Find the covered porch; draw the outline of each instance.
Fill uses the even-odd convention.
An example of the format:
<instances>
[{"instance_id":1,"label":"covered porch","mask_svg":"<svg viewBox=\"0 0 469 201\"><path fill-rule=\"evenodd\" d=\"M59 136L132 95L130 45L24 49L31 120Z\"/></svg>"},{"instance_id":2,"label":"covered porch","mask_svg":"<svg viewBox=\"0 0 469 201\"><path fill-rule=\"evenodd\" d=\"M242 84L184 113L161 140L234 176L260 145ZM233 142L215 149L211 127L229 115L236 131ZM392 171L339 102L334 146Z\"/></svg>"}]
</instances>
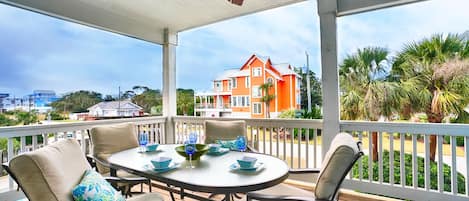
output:
<instances>
[{"instance_id":1,"label":"covered porch","mask_svg":"<svg viewBox=\"0 0 469 201\"><path fill-rule=\"evenodd\" d=\"M334 136L341 131L352 133L358 139L365 143L366 154L372 153L371 132L378 132L378 175L373 175L372 164L370 159L366 165L359 161L357 172L350 175L344 183L343 188L406 199L419 200L466 200L469 196L469 181L465 180L465 191L458 191L458 171L467 177L469 161L469 143L468 125L454 124L427 124L360 122L340 121L337 43L337 17L416 2L421 0L382 0L378 1L356 0L317 0L318 8L317 12L320 20L323 97L323 120L248 119L241 119L247 122L249 143L263 153L273 155L284 160L293 168L309 168L320 167L322 158ZM151 42L163 46L163 116L75 123L0 128L0 136L8 138L8 160L18 154L13 145L13 138L20 137L20 151L34 150L62 138L77 138L81 143L83 152L88 153L86 130L96 125L113 124L125 122L134 122L140 132L149 132L152 142L165 143L179 143L184 141L189 133L196 132L203 139L203 121L210 118L196 117L184 117L176 115L176 49L178 42L178 33L194 28L245 15L295 3L302 0L284 0L274 1L266 0L246 1L240 6L234 5L226 1L212 1L208 2L176 0L142 2L138 4L126 1L94 1L90 0L74 1L46 0L42 1L22 0L0 0L3 3L104 30ZM420 164L417 156L428 158L430 153L428 143L429 135L438 134L437 152L437 189L432 189L430 183L433 177L430 173L431 165L429 159ZM394 175L395 168L386 168L387 165L394 167L395 156L400 158L399 170L402 177L397 179L392 177L387 178L383 175ZM444 167L443 162L449 165L452 173L451 178L443 178ZM412 154L412 169L405 169L406 158L404 153ZM384 151L391 153L398 150L401 155L388 154L389 163L385 163ZM464 138L464 146L456 146L456 137ZM26 136L32 136L32 144L26 144ZM447 181L451 182L449 191L444 188ZM444 136L449 136L449 144L444 144ZM14 183L10 180L8 187L13 191ZM418 172L419 167L424 169L424 174L420 176ZM413 175L411 182L407 182L406 175ZM422 177L424 186L418 185ZM312 178L305 182L314 182Z\"/></svg>"}]
</instances>

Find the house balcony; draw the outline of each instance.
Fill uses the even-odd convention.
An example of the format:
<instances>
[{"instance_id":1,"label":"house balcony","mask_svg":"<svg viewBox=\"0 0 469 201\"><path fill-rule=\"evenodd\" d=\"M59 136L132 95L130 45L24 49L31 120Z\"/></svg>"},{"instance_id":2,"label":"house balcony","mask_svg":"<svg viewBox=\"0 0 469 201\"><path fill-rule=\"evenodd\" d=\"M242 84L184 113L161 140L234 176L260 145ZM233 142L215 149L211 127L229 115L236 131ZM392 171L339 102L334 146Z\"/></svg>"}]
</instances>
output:
<instances>
[{"instance_id":1,"label":"house balcony","mask_svg":"<svg viewBox=\"0 0 469 201\"><path fill-rule=\"evenodd\" d=\"M352 171L344 182L343 188L363 192L405 199L420 200L469 200L469 182L457 178L462 176L467 178L469 161L469 125L459 124L399 123L371 122L340 121L340 131L350 133L358 140L362 141L365 156L357 162L356 168ZM89 141L86 130L94 126L130 122L134 123L138 132L149 132L150 142L163 143L183 143L188 137L189 133L196 132L202 142L205 138L203 122L208 119L233 120L246 120L248 143L262 153L277 157L285 161L292 169L311 168L320 168L322 159L322 150L328 150L328 144L322 144L322 139L326 136L322 131L324 122L320 120L290 119L250 119L214 118L175 116L169 122L167 117L149 117L44 125L0 127L0 136L8 138L8 147L6 156L2 159L4 163L19 153L31 151L66 138L74 138L78 140L84 153L90 153ZM373 167L378 171L372 171L373 161L364 159L373 154L371 135L376 132L378 136L378 159ZM429 135L437 135L437 150L435 163L430 161ZM15 190L15 185L12 180L0 179L2 191ZM312 176L296 178L292 175L288 182L297 181L312 185L314 181ZM173 129L173 133L167 132L165 128L169 124ZM444 171L451 171L450 177L445 176ZM19 146L14 146L14 140L19 140ZM399 176L391 177L386 175L394 175L397 171ZM430 169L436 169L435 175Z\"/></svg>"},{"instance_id":2,"label":"house balcony","mask_svg":"<svg viewBox=\"0 0 469 201\"><path fill-rule=\"evenodd\" d=\"M219 105L211 103L197 103L195 106L195 111L198 112L230 112L232 111L231 106L230 104Z\"/></svg>"}]
</instances>

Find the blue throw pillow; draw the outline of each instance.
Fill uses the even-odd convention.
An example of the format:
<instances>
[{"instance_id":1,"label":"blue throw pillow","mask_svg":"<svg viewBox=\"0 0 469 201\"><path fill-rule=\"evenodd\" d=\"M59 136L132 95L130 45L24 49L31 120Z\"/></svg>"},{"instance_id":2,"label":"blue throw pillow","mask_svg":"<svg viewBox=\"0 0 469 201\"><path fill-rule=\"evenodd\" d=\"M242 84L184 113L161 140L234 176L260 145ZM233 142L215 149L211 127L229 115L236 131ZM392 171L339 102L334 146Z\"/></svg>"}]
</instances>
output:
<instances>
[{"instance_id":1,"label":"blue throw pillow","mask_svg":"<svg viewBox=\"0 0 469 201\"><path fill-rule=\"evenodd\" d=\"M237 150L236 144L236 140L216 140L216 143L221 145L222 148L227 148L231 150Z\"/></svg>"},{"instance_id":2,"label":"blue throw pillow","mask_svg":"<svg viewBox=\"0 0 469 201\"><path fill-rule=\"evenodd\" d=\"M125 201L124 197L109 184L100 174L93 170L87 170L85 173L83 178L80 183L73 190L72 194L75 201Z\"/></svg>"}]
</instances>

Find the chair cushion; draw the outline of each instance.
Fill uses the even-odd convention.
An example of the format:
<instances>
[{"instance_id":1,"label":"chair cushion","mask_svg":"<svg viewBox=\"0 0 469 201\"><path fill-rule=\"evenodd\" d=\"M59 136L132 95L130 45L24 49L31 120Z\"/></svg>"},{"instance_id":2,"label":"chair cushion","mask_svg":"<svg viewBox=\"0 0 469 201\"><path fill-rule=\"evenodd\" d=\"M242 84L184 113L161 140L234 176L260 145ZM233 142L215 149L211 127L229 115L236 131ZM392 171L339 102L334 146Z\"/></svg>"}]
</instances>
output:
<instances>
[{"instance_id":1,"label":"chair cushion","mask_svg":"<svg viewBox=\"0 0 469 201\"><path fill-rule=\"evenodd\" d=\"M326 154L321 167L321 170L316 183L315 195L317 199L333 200L336 190L340 185L345 175L349 170L351 166L355 162L356 158L359 153L359 149L355 141L352 136L346 133L338 133L334 138L329 149L329 150Z\"/></svg>"},{"instance_id":2,"label":"chair cushion","mask_svg":"<svg viewBox=\"0 0 469 201\"><path fill-rule=\"evenodd\" d=\"M145 194L137 196L127 199L127 201L163 201L164 199L159 194L155 193L147 193L149 194Z\"/></svg>"},{"instance_id":3,"label":"chair cushion","mask_svg":"<svg viewBox=\"0 0 469 201\"><path fill-rule=\"evenodd\" d=\"M12 159L9 164L12 172L16 177L30 201L40 200L57 201L73 201L72 189L80 182L85 171L91 168L81 150L80 146L76 140L72 139L67 139L52 144L34 151L20 155Z\"/></svg>"},{"instance_id":4,"label":"chair cushion","mask_svg":"<svg viewBox=\"0 0 469 201\"><path fill-rule=\"evenodd\" d=\"M103 200L103 201L107 200L112 201L125 201L124 197L111 186L100 174L93 170L87 170L84 175L80 183L73 189L72 194L75 201Z\"/></svg>"},{"instance_id":5,"label":"chair cushion","mask_svg":"<svg viewBox=\"0 0 469 201\"><path fill-rule=\"evenodd\" d=\"M93 156L102 161L107 162L107 160L111 154L128 149L137 147L139 146L136 134L134 128L133 124L128 123L124 124L120 124L93 127L90 131L91 139L93 146ZM109 168L106 167L99 163L97 163L97 168L100 173L105 173L109 172Z\"/></svg>"},{"instance_id":6,"label":"chair cushion","mask_svg":"<svg viewBox=\"0 0 469 201\"><path fill-rule=\"evenodd\" d=\"M216 140L231 140L236 139L237 136L244 135L246 134L246 126L245 121L226 121L210 120L206 120L204 124L205 124L205 143L208 144L212 143L216 143Z\"/></svg>"}]
</instances>

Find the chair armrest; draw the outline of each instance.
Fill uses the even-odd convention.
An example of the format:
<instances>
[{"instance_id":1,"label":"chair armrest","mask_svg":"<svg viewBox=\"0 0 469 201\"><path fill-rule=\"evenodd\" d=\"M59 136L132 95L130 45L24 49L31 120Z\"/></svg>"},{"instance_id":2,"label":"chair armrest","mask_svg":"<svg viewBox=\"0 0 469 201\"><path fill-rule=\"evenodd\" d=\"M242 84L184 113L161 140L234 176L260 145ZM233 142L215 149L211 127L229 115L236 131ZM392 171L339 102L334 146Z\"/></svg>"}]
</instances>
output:
<instances>
[{"instance_id":1,"label":"chair armrest","mask_svg":"<svg viewBox=\"0 0 469 201\"><path fill-rule=\"evenodd\" d=\"M92 168L96 168L97 167L96 165L96 161L94 157L95 156L90 155L92 154L88 154L87 153L86 158L88 162Z\"/></svg>"},{"instance_id":2,"label":"chair armrest","mask_svg":"<svg viewBox=\"0 0 469 201\"><path fill-rule=\"evenodd\" d=\"M247 150L250 152L255 153L259 153L259 151L253 147L249 145L247 145Z\"/></svg>"},{"instance_id":3,"label":"chair armrest","mask_svg":"<svg viewBox=\"0 0 469 201\"><path fill-rule=\"evenodd\" d=\"M248 200L253 200L251 199L262 201L317 201L314 197L310 197L294 196L286 196L280 195L282 196L276 195L270 195L253 193L249 193L247 194Z\"/></svg>"},{"instance_id":4,"label":"chair armrest","mask_svg":"<svg viewBox=\"0 0 469 201\"><path fill-rule=\"evenodd\" d=\"M122 183L133 184L137 184L141 183L148 182L149 179L143 177L135 178L125 178L119 177L107 176L103 178L110 183Z\"/></svg>"},{"instance_id":5,"label":"chair armrest","mask_svg":"<svg viewBox=\"0 0 469 201\"><path fill-rule=\"evenodd\" d=\"M320 169L290 169L289 172L291 174L305 174L309 173L316 174L320 173Z\"/></svg>"}]
</instances>

